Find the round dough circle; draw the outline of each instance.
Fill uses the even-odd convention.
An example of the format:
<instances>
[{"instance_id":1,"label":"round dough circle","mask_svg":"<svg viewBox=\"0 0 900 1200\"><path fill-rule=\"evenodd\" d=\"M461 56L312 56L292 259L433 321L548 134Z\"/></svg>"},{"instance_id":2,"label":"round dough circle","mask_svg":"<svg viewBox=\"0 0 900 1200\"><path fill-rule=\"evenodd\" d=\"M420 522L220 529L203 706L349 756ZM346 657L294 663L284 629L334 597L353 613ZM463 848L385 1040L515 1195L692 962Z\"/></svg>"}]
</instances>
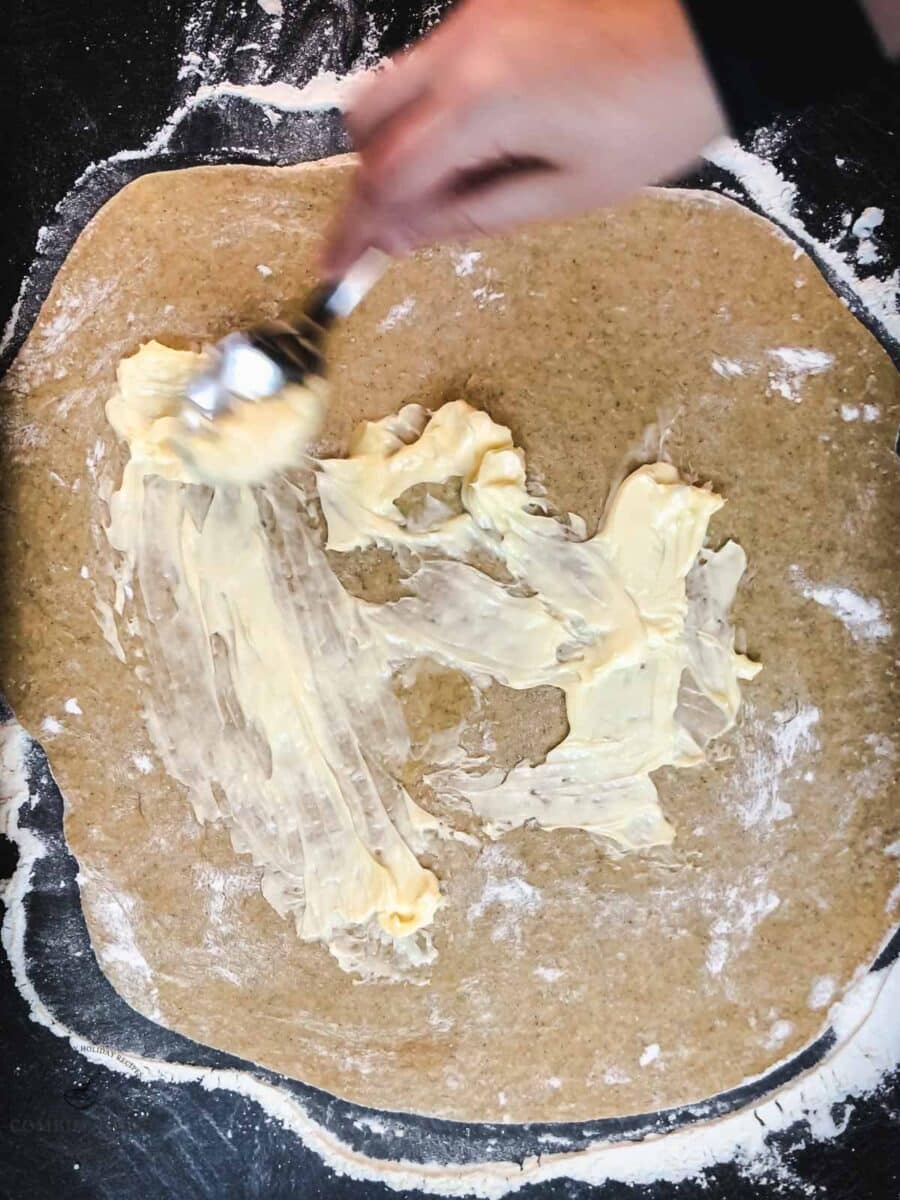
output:
<instances>
[{"instance_id":1,"label":"round dough circle","mask_svg":"<svg viewBox=\"0 0 900 1200\"><path fill-rule=\"evenodd\" d=\"M890 359L831 292L812 263L766 221L720 196L655 190L620 209L459 252L445 247L397 264L332 343L332 400L320 452L341 454L354 425L415 400L431 407L463 394L509 427L553 503L596 523L607 492L651 424L663 418L671 461L728 498L712 526L714 545L735 536L751 562L734 611L766 669L747 691L744 718L703 769L658 773L663 806L678 835L671 855L613 859L585 834L520 830L481 848L445 845L433 865L447 897L434 926L439 956L427 986L354 983L320 945L303 943L260 897L255 868L235 854L222 827L196 824L183 791L159 769L142 717L141 646L120 628L121 662L100 632L112 596L103 507L122 470L122 451L103 414L117 361L150 338L180 346L286 310L310 283L315 241L346 182L346 161L300 168L211 167L148 176L128 186L98 213L72 250L5 384L13 444L7 488L19 516L8 568L17 610L0 635L13 708L34 734L74 696L83 712L44 743L66 800L66 836L79 861L83 904L100 965L132 1006L178 1031L369 1106L468 1120L584 1120L673 1106L732 1087L807 1044L827 1022L826 1006L876 949L891 923L885 907L894 879L894 754L896 461L890 449L900 392ZM485 701L500 759L544 752L560 736L558 696L550 688L521 698L498 691ZM469 700L446 681L420 695L422 727L441 727ZM377 567L362 563L353 583L361 592L381 586ZM829 365L807 370L795 350L821 351ZM842 406L866 403L873 420L843 420ZM850 593L870 603L854 616Z\"/></svg>"}]
</instances>

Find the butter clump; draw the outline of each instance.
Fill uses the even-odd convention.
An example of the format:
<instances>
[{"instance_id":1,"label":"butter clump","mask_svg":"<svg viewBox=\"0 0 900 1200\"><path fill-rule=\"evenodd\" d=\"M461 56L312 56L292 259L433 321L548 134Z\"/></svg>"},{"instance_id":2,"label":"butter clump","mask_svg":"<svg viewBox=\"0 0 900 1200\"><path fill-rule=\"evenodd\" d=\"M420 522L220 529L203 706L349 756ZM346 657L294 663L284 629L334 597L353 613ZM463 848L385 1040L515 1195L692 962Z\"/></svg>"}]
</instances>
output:
<instances>
[{"instance_id":1,"label":"butter clump","mask_svg":"<svg viewBox=\"0 0 900 1200\"><path fill-rule=\"evenodd\" d=\"M705 743L734 724L740 702L739 680L751 679L761 668L736 651L727 614L747 562L740 547L730 542L715 554L702 549L709 521L724 501L709 489L686 484L672 465L661 461L635 470L618 488L599 533L585 540L581 518L556 519L526 489L525 454L513 444L510 431L458 400L430 415L416 405L358 430L347 458L323 461L318 488L328 527L328 547L345 551L374 544L458 555L478 549L492 553L528 594L498 582L453 557L424 563L407 583L413 596L375 610L370 619L408 656L426 654L462 671L485 673L515 689L553 683L565 693L570 733L537 767L521 763L504 777L492 770L477 776L455 768L432 775L432 784L466 798L494 836L529 820L546 828L581 827L629 851L669 843L675 833L661 811L651 772L666 765L689 766L702 761ZM412 528L394 502L407 488L459 476L462 510L423 528Z\"/></svg>"},{"instance_id":2,"label":"butter clump","mask_svg":"<svg viewBox=\"0 0 900 1200\"><path fill-rule=\"evenodd\" d=\"M167 478L214 484L254 484L294 466L321 427L325 406L325 382L312 376L304 385L289 384L268 401L257 403L245 402L195 429L188 428L180 417L186 385L200 364L199 356L151 341L136 355L121 361L117 372L117 389L106 405L107 416L116 433L129 443L132 456L153 465L154 472Z\"/></svg>"}]
</instances>

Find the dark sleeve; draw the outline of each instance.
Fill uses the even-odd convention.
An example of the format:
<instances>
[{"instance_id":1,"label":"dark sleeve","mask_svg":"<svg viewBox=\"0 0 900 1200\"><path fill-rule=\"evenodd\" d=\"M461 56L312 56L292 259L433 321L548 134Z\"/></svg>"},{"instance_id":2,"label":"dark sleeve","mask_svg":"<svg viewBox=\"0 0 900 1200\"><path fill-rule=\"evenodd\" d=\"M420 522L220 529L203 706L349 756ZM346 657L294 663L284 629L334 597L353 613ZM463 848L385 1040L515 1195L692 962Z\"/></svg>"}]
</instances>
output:
<instances>
[{"instance_id":1,"label":"dark sleeve","mask_svg":"<svg viewBox=\"0 0 900 1200\"><path fill-rule=\"evenodd\" d=\"M735 137L768 123L778 114L790 114L856 87L884 62L881 46L858 1L849 0L682 0Z\"/></svg>"}]
</instances>

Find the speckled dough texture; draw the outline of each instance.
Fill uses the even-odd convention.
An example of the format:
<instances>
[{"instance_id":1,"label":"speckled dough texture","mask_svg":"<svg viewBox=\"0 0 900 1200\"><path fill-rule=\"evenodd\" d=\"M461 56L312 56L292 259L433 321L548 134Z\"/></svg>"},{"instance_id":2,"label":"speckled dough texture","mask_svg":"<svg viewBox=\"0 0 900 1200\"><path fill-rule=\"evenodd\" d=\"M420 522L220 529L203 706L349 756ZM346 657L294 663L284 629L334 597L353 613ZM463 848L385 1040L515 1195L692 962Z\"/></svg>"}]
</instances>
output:
<instances>
[{"instance_id":1,"label":"speckled dough texture","mask_svg":"<svg viewBox=\"0 0 900 1200\"><path fill-rule=\"evenodd\" d=\"M826 1025L828 1006L886 935L896 874L896 540L900 503L893 443L900 406L900 383L887 355L830 291L811 262L766 222L720 196L652 191L621 209L467 250L437 249L397 265L333 341L333 401L318 453L343 454L352 426L414 401L432 407L463 395L508 427L527 454L533 486L595 527L610 488L628 467L664 452L687 477L710 482L729 502L712 520L710 545L737 539L751 563L732 613L765 669L747 690L741 719L703 768L656 773L663 809L678 831L671 850L616 859L583 832L519 829L496 841L443 843L430 861L447 897L433 924L438 956L427 983L354 983L320 944L303 943L259 894L259 871L233 851L225 828L196 823L183 790L163 773L144 721L144 687L161 687L139 638L120 622L121 659L111 648L112 561L103 498L120 481L124 452L103 415L118 360L150 338L186 347L258 318L287 312L310 283L315 242L348 178L346 160L298 168L209 167L148 176L126 187L88 225L61 271L32 333L4 382L5 617L0 634L0 681L22 723L44 744L66 800L66 836L79 862L82 900L97 958L115 987L136 1009L178 1031L364 1104L472 1120L574 1120L644 1111L703 1098L762 1071L808 1042ZM406 783L423 805L427 740L463 720L466 738L504 766L539 757L565 734L564 709L554 687L517 694L494 685L477 694L464 679L438 668L417 673L402 697L420 761L410 761ZM391 564L365 554L333 563L346 587L375 599L397 587ZM459 811L449 816L478 838L478 822Z\"/></svg>"}]
</instances>

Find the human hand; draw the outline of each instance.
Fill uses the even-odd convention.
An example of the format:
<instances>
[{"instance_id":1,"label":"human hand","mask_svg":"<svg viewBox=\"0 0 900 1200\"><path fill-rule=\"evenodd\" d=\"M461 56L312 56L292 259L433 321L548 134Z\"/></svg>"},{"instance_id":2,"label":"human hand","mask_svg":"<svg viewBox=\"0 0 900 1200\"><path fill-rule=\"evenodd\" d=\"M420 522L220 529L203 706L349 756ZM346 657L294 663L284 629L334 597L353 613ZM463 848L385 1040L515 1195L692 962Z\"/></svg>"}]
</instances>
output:
<instances>
[{"instance_id":1,"label":"human hand","mask_svg":"<svg viewBox=\"0 0 900 1200\"><path fill-rule=\"evenodd\" d=\"M397 255L426 243L464 239L505 230L532 220L570 215L618 200L642 184L663 179L687 169L704 146L727 128L715 91L678 0L466 0L429 37L396 60L393 68L377 75L358 95L346 120L361 160L349 198L326 243L322 265L327 276L342 272L370 244Z\"/></svg>"}]
</instances>

